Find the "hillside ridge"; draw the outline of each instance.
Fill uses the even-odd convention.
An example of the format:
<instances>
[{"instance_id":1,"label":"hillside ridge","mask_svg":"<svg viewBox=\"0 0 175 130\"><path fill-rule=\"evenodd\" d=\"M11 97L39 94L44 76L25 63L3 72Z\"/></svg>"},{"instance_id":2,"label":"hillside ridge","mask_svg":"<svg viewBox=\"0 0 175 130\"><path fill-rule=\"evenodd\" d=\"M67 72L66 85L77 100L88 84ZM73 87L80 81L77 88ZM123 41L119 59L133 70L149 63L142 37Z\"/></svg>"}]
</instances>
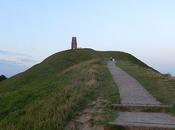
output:
<instances>
[{"instance_id":1,"label":"hillside ridge","mask_svg":"<svg viewBox=\"0 0 175 130\"><path fill-rule=\"evenodd\" d=\"M130 62L134 64L149 70L155 70L150 67L144 63L133 56L127 53L116 51L97 51L90 49L77 49L73 50L68 50L57 53L47 58L41 63L36 65L24 72L10 78L4 81L0 82L0 128L13 130L14 126L14 130L23 128L30 129L63 129L66 124L74 115L77 112L86 105L86 100L88 102L93 101L96 96L100 95L109 102L117 102L119 99L117 92L113 86L115 86L111 76L106 67L106 61L109 57L113 57L117 59L117 62L123 61L124 62ZM61 111L62 115L58 114L59 111ZM69 100L74 104L69 104ZM57 113L57 116L51 117ZM28 125L24 125L26 121ZM99 89L100 86L104 89ZM94 93L100 93L95 95ZM59 98L60 95L63 98ZM46 113L43 111L49 111ZM158 71L153 71L156 73ZM78 87L80 89L75 89ZM70 100L75 100L73 102Z\"/></svg>"}]
</instances>

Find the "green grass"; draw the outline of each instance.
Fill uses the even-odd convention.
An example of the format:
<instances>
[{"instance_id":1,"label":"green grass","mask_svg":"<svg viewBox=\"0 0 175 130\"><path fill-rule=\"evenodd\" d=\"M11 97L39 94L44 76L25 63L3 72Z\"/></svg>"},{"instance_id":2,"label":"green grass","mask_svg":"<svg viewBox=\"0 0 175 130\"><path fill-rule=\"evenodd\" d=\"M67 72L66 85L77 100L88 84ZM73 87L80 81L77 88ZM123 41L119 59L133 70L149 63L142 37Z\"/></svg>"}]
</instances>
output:
<instances>
[{"instance_id":1,"label":"green grass","mask_svg":"<svg viewBox=\"0 0 175 130\"><path fill-rule=\"evenodd\" d=\"M104 67L99 66L104 64L99 61L91 60L93 61L83 63L76 65L71 69L62 73L61 75L59 74L54 78L58 79L53 81L50 85L51 89L46 93L33 101L29 103L25 106L10 112L8 116L6 116L1 119L0 128L3 129L15 130L16 129L24 129L28 130L32 129L41 130L63 129L66 124L76 113L80 111L82 107L86 105L89 101L93 100L96 96L96 94L100 94L100 92L104 90L102 89L106 89L102 82L105 81L104 69ZM20 106L22 103L20 104L15 104ZM20 98L14 99L16 100ZM23 94L26 95L26 93Z\"/></svg>"},{"instance_id":2,"label":"green grass","mask_svg":"<svg viewBox=\"0 0 175 130\"><path fill-rule=\"evenodd\" d=\"M69 121L73 118L75 114L85 107L87 103L93 101L98 96L104 97L111 102L117 102L119 97L118 98L117 90L108 71L107 70L104 62L97 52L90 49L81 49L79 50L70 50L58 53L53 55L45 60L41 63L33 67L25 72L15 76L7 80L0 83L0 129L5 130L29 130L33 129L40 130L49 130L64 129L65 125Z\"/></svg>"},{"instance_id":3,"label":"green grass","mask_svg":"<svg viewBox=\"0 0 175 130\"><path fill-rule=\"evenodd\" d=\"M119 62L120 67L130 73L146 86L149 91L162 102L175 104L173 99L175 95L174 92L174 81L170 80L165 77L161 76L155 70L133 56L127 53L110 51L110 52L95 51L91 49L79 49L75 50L69 50L57 53L49 57L41 63L33 67L26 71L0 83L0 130L64 130L65 124L75 117L75 115L85 108L87 104L93 101L99 96L108 101L103 117L100 123L105 124L109 121L115 118L115 112L111 108L111 104L119 102L119 96L117 88L114 83L110 74L106 67L106 61L111 56L116 58ZM140 74L144 72L144 76Z\"/></svg>"},{"instance_id":4,"label":"green grass","mask_svg":"<svg viewBox=\"0 0 175 130\"><path fill-rule=\"evenodd\" d=\"M143 85L144 85L147 90L156 98L161 102L164 104L173 105L175 104L175 80L174 80L169 77L163 75L159 73L148 68L145 68L139 65L129 61L122 61L122 60L117 63L121 68L127 72L136 79ZM175 114L175 108L174 106L171 110L171 112Z\"/></svg>"},{"instance_id":5,"label":"green grass","mask_svg":"<svg viewBox=\"0 0 175 130\"><path fill-rule=\"evenodd\" d=\"M40 98L44 96L47 96L49 92L53 90L56 83L55 83L59 77L57 75L62 71L72 66L73 65L95 58L95 57L96 56L92 57L93 54L89 53L89 50L83 50L79 51L67 51L56 54L47 59L43 62L42 63L35 66L25 72L20 74L5 81L0 83L0 120L9 113L18 109L25 107L26 104L30 103L34 100L38 98ZM76 58L79 57L81 58Z\"/></svg>"}]
</instances>

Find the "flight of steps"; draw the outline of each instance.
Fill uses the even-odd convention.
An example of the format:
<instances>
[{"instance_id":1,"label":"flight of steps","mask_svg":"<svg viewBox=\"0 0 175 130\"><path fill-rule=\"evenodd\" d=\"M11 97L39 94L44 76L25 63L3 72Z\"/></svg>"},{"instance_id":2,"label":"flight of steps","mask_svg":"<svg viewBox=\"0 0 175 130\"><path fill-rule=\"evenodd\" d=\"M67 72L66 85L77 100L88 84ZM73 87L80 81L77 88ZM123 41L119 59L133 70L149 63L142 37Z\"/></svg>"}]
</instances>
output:
<instances>
[{"instance_id":1,"label":"flight of steps","mask_svg":"<svg viewBox=\"0 0 175 130\"><path fill-rule=\"evenodd\" d=\"M115 62L109 61L107 65L108 68L111 73L112 76L115 83L118 88L120 94L121 104L115 104L112 106L116 109L118 113L116 113L117 119L116 119L112 122L108 123L115 128L110 130L114 130L123 130L121 129L128 130L171 130L175 129L175 118L169 114L166 114L167 109L171 108L173 106L164 105L162 104L148 92L142 84L141 84L135 79L115 64Z\"/></svg>"},{"instance_id":2,"label":"flight of steps","mask_svg":"<svg viewBox=\"0 0 175 130\"><path fill-rule=\"evenodd\" d=\"M117 119L112 122L109 123L111 126L116 127L116 130L121 130L119 129L126 130L174 130L175 128L175 118L172 116L168 114L164 113L165 112L173 106L169 105L171 106L165 105L147 105L129 104L114 104L113 106L117 111L121 111L116 114L117 118Z\"/></svg>"}]
</instances>

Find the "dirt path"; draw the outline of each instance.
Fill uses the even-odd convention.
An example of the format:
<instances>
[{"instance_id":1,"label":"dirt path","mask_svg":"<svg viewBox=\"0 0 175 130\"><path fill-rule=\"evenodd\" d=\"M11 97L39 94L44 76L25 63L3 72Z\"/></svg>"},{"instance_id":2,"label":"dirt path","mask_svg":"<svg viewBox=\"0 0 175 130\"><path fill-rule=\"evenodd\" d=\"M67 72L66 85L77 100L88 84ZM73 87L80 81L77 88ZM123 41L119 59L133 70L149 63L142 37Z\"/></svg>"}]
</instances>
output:
<instances>
[{"instance_id":1,"label":"dirt path","mask_svg":"<svg viewBox=\"0 0 175 130\"><path fill-rule=\"evenodd\" d=\"M72 120L67 126L65 130L105 130L106 126L101 124L96 123L104 119L103 114L105 112L105 108L108 103L108 101L103 99L103 98L98 97L100 98L98 98L93 102L87 105L86 109L85 109L75 117L76 118Z\"/></svg>"}]
</instances>

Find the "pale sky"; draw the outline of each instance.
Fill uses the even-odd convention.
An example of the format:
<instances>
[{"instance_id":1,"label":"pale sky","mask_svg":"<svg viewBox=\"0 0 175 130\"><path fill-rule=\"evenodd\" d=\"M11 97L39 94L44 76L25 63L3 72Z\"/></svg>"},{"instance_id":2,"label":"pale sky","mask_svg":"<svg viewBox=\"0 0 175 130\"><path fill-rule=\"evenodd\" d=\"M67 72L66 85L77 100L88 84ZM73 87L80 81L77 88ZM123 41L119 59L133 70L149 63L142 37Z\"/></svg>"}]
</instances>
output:
<instances>
[{"instance_id":1,"label":"pale sky","mask_svg":"<svg viewBox=\"0 0 175 130\"><path fill-rule=\"evenodd\" d=\"M14 54L17 53L28 55L38 62L44 59L53 53L71 48L70 47L71 36L77 36L79 47L87 47L99 50L108 50L129 52L148 64L157 69L163 73L170 73L175 75L175 57L175 0L85 0L12 0L0 0L0 50L7 51ZM6 60L9 60L8 56Z\"/></svg>"}]
</instances>

